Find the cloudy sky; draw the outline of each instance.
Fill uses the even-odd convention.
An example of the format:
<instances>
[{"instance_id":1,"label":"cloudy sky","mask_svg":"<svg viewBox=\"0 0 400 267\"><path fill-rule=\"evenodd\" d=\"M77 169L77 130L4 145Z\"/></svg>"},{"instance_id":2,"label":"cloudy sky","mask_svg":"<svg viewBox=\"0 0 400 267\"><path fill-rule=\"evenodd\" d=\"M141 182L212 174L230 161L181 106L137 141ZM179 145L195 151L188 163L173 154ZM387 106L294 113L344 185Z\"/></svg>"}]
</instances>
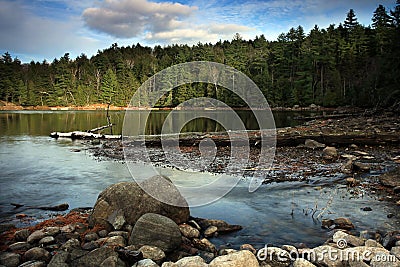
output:
<instances>
[{"instance_id":1,"label":"cloudy sky","mask_svg":"<svg viewBox=\"0 0 400 267\"><path fill-rule=\"evenodd\" d=\"M220 40L231 40L234 34L238 32L246 39L253 38L257 35L264 34L268 40L275 40L279 34L299 25L303 26L307 33L316 24L325 29L331 23L337 24L343 22L349 9L353 8L361 25L370 25L373 12L380 3L388 9L393 8L396 0L337 0L333 1L319 0L211 0L205 1L195 0L32 0L0 0L0 53L9 52L13 57L17 56L23 62L51 60L62 56L68 51L72 59L82 53L91 56L115 43L122 47L138 43L151 46L158 44L163 45L178 43L195 44L199 42L209 42L214 43Z\"/></svg>"}]
</instances>

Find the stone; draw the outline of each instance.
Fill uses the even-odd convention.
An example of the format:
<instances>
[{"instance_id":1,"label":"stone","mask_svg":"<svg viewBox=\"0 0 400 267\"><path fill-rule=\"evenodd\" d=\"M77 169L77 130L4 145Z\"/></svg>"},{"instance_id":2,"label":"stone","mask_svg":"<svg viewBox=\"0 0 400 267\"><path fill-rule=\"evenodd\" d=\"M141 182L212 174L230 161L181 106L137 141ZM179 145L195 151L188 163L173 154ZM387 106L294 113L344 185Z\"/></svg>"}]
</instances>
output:
<instances>
[{"instance_id":1,"label":"stone","mask_svg":"<svg viewBox=\"0 0 400 267\"><path fill-rule=\"evenodd\" d=\"M30 234L30 231L27 229L22 229L17 231L16 231L14 235L15 240L18 241L26 241Z\"/></svg>"},{"instance_id":2,"label":"stone","mask_svg":"<svg viewBox=\"0 0 400 267\"><path fill-rule=\"evenodd\" d=\"M335 228L341 229L350 230L355 228L353 224L348 218L341 217L333 220L334 225L335 223Z\"/></svg>"},{"instance_id":3,"label":"stone","mask_svg":"<svg viewBox=\"0 0 400 267\"><path fill-rule=\"evenodd\" d=\"M2 233L16 228L14 224L7 223L5 224L0 224L0 234Z\"/></svg>"},{"instance_id":4,"label":"stone","mask_svg":"<svg viewBox=\"0 0 400 267\"><path fill-rule=\"evenodd\" d=\"M82 249L85 250L90 251L96 249L100 247L100 244L98 242L94 241L89 241L91 242L88 242L82 245Z\"/></svg>"},{"instance_id":5,"label":"stone","mask_svg":"<svg viewBox=\"0 0 400 267\"><path fill-rule=\"evenodd\" d=\"M369 172L371 167L370 166L370 165L365 163L359 162L353 162L353 169L356 173L357 171L362 172Z\"/></svg>"},{"instance_id":6,"label":"stone","mask_svg":"<svg viewBox=\"0 0 400 267\"><path fill-rule=\"evenodd\" d=\"M44 230L38 230L29 235L28 239L27 237L27 242L32 244L33 243L40 240L46 236L46 232L45 234Z\"/></svg>"},{"instance_id":7,"label":"stone","mask_svg":"<svg viewBox=\"0 0 400 267\"><path fill-rule=\"evenodd\" d=\"M219 250L218 253L219 256L225 255L236 252L238 251L234 249L225 248L223 248Z\"/></svg>"},{"instance_id":8,"label":"stone","mask_svg":"<svg viewBox=\"0 0 400 267\"><path fill-rule=\"evenodd\" d=\"M107 221L112 225L114 229L119 230L123 227L126 221L125 220L124 214L123 210L119 209L116 209L107 219Z\"/></svg>"},{"instance_id":9,"label":"stone","mask_svg":"<svg viewBox=\"0 0 400 267\"><path fill-rule=\"evenodd\" d=\"M45 237L40 240L39 241L39 245L43 245L44 246L49 245L55 243L55 238L52 236L47 236Z\"/></svg>"},{"instance_id":10,"label":"stone","mask_svg":"<svg viewBox=\"0 0 400 267\"><path fill-rule=\"evenodd\" d=\"M351 159L349 159L346 163L341 166L341 170L342 172L347 174L351 174L353 170L353 160Z\"/></svg>"},{"instance_id":11,"label":"stone","mask_svg":"<svg viewBox=\"0 0 400 267\"><path fill-rule=\"evenodd\" d=\"M311 139L306 139L304 145L307 148L315 149L318 148L325 148L325 144L323 144Z\"/></svg>"},{"instance_id":12,"label":"stone","mask_svg":"<svg viewBox=\"0 0 400 267\"><path fill-rule=\"evenodd\" d=\"M200 236L200 231L197 229L187 224L183 224L179 225L179 227L180 230L182 235L190 239L195 238L199 238Z\"/></svg>"},{"instance_id":13,"label":"stone","mask_svg":"<svg viewBox=\"0 0 400 267\"><path fill-rule=\"evenodd\" d=\"M106 235L110 237L115 236L121 236L126 239L128 240L129 236L129 233L125 231L113 231L107 234L109 235Z\"/></svg>"},{"instance_id":14,"label":"stone","mask_svg":"<svg viewBox=\"0 0 400 267\"><path fill-rule=\"evenodd\" d=\"M365 246L368 247L376 247L385 248L382 245L375 240L371 239L369 239L365 241Z\"/></svg>"},{"instance_id":15,"label":"stone","mask_svg":"<svg viewBox=\"0 0 400 267\"><path fill-rule=\"evenodd\" d=\"M365 211L372 211L372 208L367 206L368 207L363 207L362 210Z\"/></svg>"},{"instance_id":16,"label":"stone","mask_svg":"<svg viewBox=\"0 0 400 267\"><path fill-rule=\"evenodd\" d=\"M369 265L365 263L366 262L359 260L361 261L357 260L349 260L348 262L348 266L351 267L369 267Z\"/></svg>"},{"instance_id":17,"label":"stone","mask_svg":"<svg viewBox=\"0 0 400 267\"><path fill-rule=\"evenodd\" d=\"M75 239L70 239L60 247L60 250L71 252L73 249L80 248L80 244L79 240Z\"/></svg>"},{"instance_id":18,"label":"stone","mask_svg":"<svg viewBox=\"0 0 400 267\"><path fill-rule=\"evenodd\" d=\"M338 260L339 255L341 255L342 250L337 248L326 245L323 245L310 250L309 256L310 257L306 259L318 266L340 267L344 267L345 265L342 261ZM332 257L332 255L337 255L337 257Z\"/></svg>"},{"instance_id":19,"label":"stone","mask_svg":"<svg viewBox=\"0 0 400 267\"><path fill-rule=\"evenodd\" d=\"M199 250L197 254L207 263L209 263L215 258L215 254L210 252ZM195 255L194 253L193 255Z\"/></svg>"},{"instance_id":20,"label":"stone","mask_svg":"<svg viewBox=\"0 0 400 267\"><path fill-rule=\"evenodd\" d=\"M126 242L124 238L121 236L114 236L107 238L107 241L106 239L105 245L110 246L120 246L124 247L126 246Z\"/></svg>"},{"instance_id":21,"label":"stone","mask_svg":"<svg viewBox=\"0 0 400 267\"><path fill-rule=\"evenodd\" d=\"M172 251L180 246L182 241L182 236L178 226L174 221L167 217L158 214L152 213L147 213L140 217L136 223L133 229L129 240L129 244L132 245L141 246L146 245L155 246L161 249L166 252Z\"/></svg>"},{"instance_id":22,"label":"stone","mask_svg":"<svg viewBox=\"0 0 400 267\"><path fill-rule=\"evenodd\" d=\"M42 248L36 247L30 249L24 253L23 257L26 261L33 260L43 261L48 262L51 258L51 257L50 253L46 250Z\"/></svg>"},{"instance_id":23,"label":"stone","mask_svg":"<svg viewBox=\"0 0 400 267\"><path fill-rule=\"evenodd\" d=\"M157 247L153 246L149 246L145 245L140 248L139 251L142 252L144 258L146 259L150 259L159 264L164 260L166 256L164 252L164 251Z\"/></svg>"},{"instance_id":24,"label":"stone","mask_svg":"<svg viewBox=\"0 0 400 267\"><path fill-rule=\"evenodd\" d=\"M58 252L54 254L49 263L47 267L66 267L70 266L66 263L70 260L70 253L69 253L65 251L56 251Z\"/></svg>"},{"instance_id":25,"label":"stone","mask_svg":"<svg viewBox=\"0 0 400 267\"><path fill-rule=\"evenodd\" d=\"M75 231L75 226L73 224L69 224L67 225L66 225L60 228L60 231L64 233L71 233Z\"/></svg>"},{"instance_id":26,"label":"stone","mask_svg":"<svg viewBox=\"0 0 400 267\"><path fill-rule=\"evenodd\" d=\"M59 232L60 234L60 227L46 227L45 229L44 227L44 232L46 236L54 236L58 234Z\"/></svg>"},{"instance_id":27,"label":"stone","mask_svg":"<svg viewBox=\"0 0 400 267\"><path fill-rule=\"evenodd\" d=\"M19 265L21 257L19 254L7 252L0 252L0 264L4 265L8 267L16 267Z\"/></svg>"},{"instance_id":28,"label":"stone","mask_svg":"<svg viewBox=\"0 0 400 267\"><path fill-rule=\"evenodd\" d=\"M382 244L385 248L390 249L394 246L395 246L396 242L400 240L400 231L394 231L386 233L382 240Z\"/></svg>"},{"instance_id":29,"label":"stone","mask_svg":"<svg viewBox=\"0 0 400 267\"><path fill-rule=\"evenodd\" d=\"M207 229L208 227L213 226L217 227L219 233L227 233L240 230L242 229L242 226L238 225L232 225L222 220L214 220L206 219L196 218L196 220L201 228L203 229Z\"/></svg>"},{"instance_id":30,"label":"stone","mask_svg":"<svg viewBox=\"0 0 400 267\"><path fill-rule=\"evenodd\" d=\"M9 250L12 251L26 251L30 249L31 247L32 249L32 245L27 242L18 242L14 243L10 245L9 246Z\"/></svg>"},{"instance_id":31,"label":"stone","mask_svg":"<svg viewBox=\"0 0 400 267\"><path fill-rule=\"evenodd\" d=\"M206 238L200 239L198 239L196 238L192 240L193 246L198 249L206 251L213 253L217 253L215 252L217 251L215 245L213 244L207 239Z\"/></svg>"},{"instance_id":32,"label":"stone","mask_svg":"<svg viewBox=\"0 0 400 267\"><path fill-rule=\"evenodd\" d=\"M192 256L190 257L185 257L179 260L175 263L177 267L206 267L208 266L203 259L199 256Z\"/></svg>"},{"instance_id":33,"label":"stone","mask_svg":"<svg viewBox=\"0 0 400 267\"><path fill-rule=\"evenodd\" d=\"M335 242L338 246L341 249L345 248L348 246L363 246L365 242L364 240L360 238L346 233L342 231L337 231L333 236L333 242Z\"/></svg>"},{"instance_id":34,"label":"stone","mask_svg":"<svg viewBox=\"0 0 400 267\"><path fill-rule=\"evenodd\" d=\"M317 266L313 264L305 259L301 258L297 258L293 263L293 267L315 267Z\"/></svg>"},{"instance_id":35,"label":"stone","mask_svg":"<svg viewBox=\"0 0 400 267\"><path fill-rule=\"evenodd\" d=\"M258 261L255 255L251 252L246 250L241 251L217 257L212 261L210 262L209 267L258 267L259 265Z\"/></svg>"},{"instance_id":36,"label":"stone","mask_svg":"<svg viewBox=\"0 0 400 267\"><path fill-rule=\"evenodd\" d=\"M324 148L322 152L323 158L327 160L331 160L339 158L338 157L338 153L336 148L334 147L330 147L328 146Z\"/></svg>"},{"instance_id":37,"label":"stone","mask_svg":"<svg viewBox=\"0 0 400 267\"><path fill-rule=\"evenodd\" d=\"M108 234L109 232L107 230L103 229L104 230L100 230L98 233L99 237L103 238L109 235Z\"/></svg>"},{"instance_id":38,"label":"stone","mask_svg":"<svg viewBox=\"0 0 400 267\"><path fill-rule=\"evenodd\" d=\"M347 185L352 187L356 186L360 184L360 181L352 177L348 177L350 178L346 178L346 183Z\"/></svg>"},{"instance_id":39,"label":"stone","mask_svg":"<svg viewBox=\"0 0 400 267\"><path fill-rule=\"evenodd\" d=\"M398 246L394 247L392 247L391 252L390 250L391 254L395 255L399 260L400 258L400 247Z\"/></svg>"},{"instance_id":40,"label":"stone","mask_svg":"<svg viewBox=\"0 0 400 267\"><path fill-rule=\"evenodd\" d=\"M45 262L41 261L30 261L26 262L18 266L19 267L43 267L47 266Z\"/></svg>"},{"instance_id":41,"label":"stone","mask_svg":"<svg viewBox=\"0 0 400 267\"><path fill-rule=\"evenodd\" d=\"M94 241L98 239L99 239L99 237L97 233L93 232L86 234L84 238L86 242Z\"/></svg>"},{"instance_id":42,"label":"stone","mask_svg":"<svg viewBox=\"0 0 400 267\"><path fill-rule=\"evenodd\" d=\"M112 185L107 188L99 195L89 219L89 224L92 228L96 224L100 224L108 230L113 230L113 215L116 211L122 214L127 224L134 225L141 216L147 213L156 213L168 217L178 224L185 222L189 219L190 212L186 201L178 190L168 178L161 176L156 176L144 181L140 185L134 182L123 182ZM164 203L154 198L144 191L141 186L164 198L168 198L171 204Z\"/></svg>"},{"instance_id":43,"label":"stone","mask_svg":"<svg viewBox=\"0 0 400 267\"><path fill-rule=\"evenodd\" d=\"M391 170L380 175L378 178L381 184L382 184L389 187L395 188L400 186L400 179L397 178L400 176L400 168L399 166Z\"/></svg>"},{"instance_id":44,"label":"stone","mask_svg":"<svg viewBox=\"0 0 400 267\"><path fill-rule=\"evenodd\" d=\"M216 226L210 225L212 226L210 226L204 231L204 235L205 237L209 237L213 236L217 233L218 229Z\"/></svg>"},{"instance_id":45,"label":"stone","mask_svg":"<svg viewBox=\"0 0 400 267\"><path fill-rule=\"evenodd\" d=\"M118 257L118 254L111 248L105 246L94 250L84 255L73 260L72 259L71 266L74 267L82 266L89 267L97 267L101 264L109 257L113 256Z\"/></svg>"},{"instance_id":46,"label":"stone","mask_svg":"<svg viewBox=\"0 0 400 267\"><path fill-rule=\"evenodd\" d=\"M158 267L160 266L153 261L154 260L148 259L144 259L142 260L141 260L134 264L132 267Z\"/></svg>"},{"instance_id":47,"label":"stone","mask_svg":"<svg viewBox=\"0 0 400 267\"><path fill-rule=\"evenodd\" d=\"M250 244L243 244L240 246L240 250L247 250L253 253L254 254L258 253L257 252L257 250Z\"/></svg>"},{"instance_id":48,"label":"stone","mask_svg":"<svg viewBox=\"0 0 400 267\"><path fill-rule=\"evenodd\" d=\"M272 266L283 267L289 266L291 263L291 257L288 251L275 247L264 247L257 252L257 258L264 264L268 264Z\"/></svg>"},{"instance_id":49,"label":"stone","mask_svg":"<svg viewBox=\"0 0 400 267\"><path fill-rule=\"evenodd\" d=\"M400 186L397 186L393 188L393 193L396 194L400 194Z\"/></svg>"},{"instance_id":50,"label":"stone","mask_svg":"<svg viewBox=\"0 0 400 267\"><path fill-rule=\"evenodd\" d=\"M117 256L111 256L107 258L100 264L100 266L98 267L124 267L127 265Z\"/></svg>"}]
</instances>

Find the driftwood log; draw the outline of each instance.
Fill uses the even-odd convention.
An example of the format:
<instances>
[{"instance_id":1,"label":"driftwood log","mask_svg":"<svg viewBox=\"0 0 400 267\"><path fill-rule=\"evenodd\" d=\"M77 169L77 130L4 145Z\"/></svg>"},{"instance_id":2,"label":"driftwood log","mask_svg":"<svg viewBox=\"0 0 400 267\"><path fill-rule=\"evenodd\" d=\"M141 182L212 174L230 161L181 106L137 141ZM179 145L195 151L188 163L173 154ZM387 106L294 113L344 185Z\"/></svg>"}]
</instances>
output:
<instances>
[{"instance_id":1,"label":"driftwood log","mask_svg":"<svg viewBox=\"0 0 400 267\"><path fill-rule=\"evenodd\" d=\"M65 132L67 133L59 132L52 132L49 137L56 138L61 138L80 139L101 139L114 140L118 140L122 138L122 136L120 135L116 135L98 134L90 132L80 131L74 131L72 132Z\"/></svg>"},{"instance_id":2,"label":"driftwood log","mask_svg":"<svg viewBox=\"0 0 400 267\"><path fill-rule=\"evenodd\" d=\"M26 206L22 204L14 203L9 203L12 205L17 209L22 207L26 209L36 209L54 211L63 211L68 210L69 206L67 203L65 203L53 206Z\"/></svg>"}]
</instances>

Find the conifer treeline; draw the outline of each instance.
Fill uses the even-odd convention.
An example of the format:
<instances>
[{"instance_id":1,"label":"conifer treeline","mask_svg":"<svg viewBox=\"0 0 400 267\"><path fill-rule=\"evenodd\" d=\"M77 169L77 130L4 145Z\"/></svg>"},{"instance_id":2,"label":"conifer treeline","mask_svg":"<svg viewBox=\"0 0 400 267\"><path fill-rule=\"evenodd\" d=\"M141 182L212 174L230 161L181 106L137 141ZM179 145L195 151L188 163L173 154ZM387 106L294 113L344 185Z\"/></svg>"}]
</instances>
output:
<instances>
[{"instance_id":1,"label":"conifer treeline","mask_svg":"<svg viewBox=\"0 0 400 267\"><path fill-rule=\"evenodd\" d=\"M397 0L395 10L388 10L380 4L373 14L371 26L364 26L358 23L354 10L350 10L343 24L322 29L316 25L307 35L301 26L290 29L288 33L282 33L276 41L269 41L262 35L252 40L243 40L239 34L235 35L232 41L220 41L215 44L180 45L148 47L144 47L139 44L120 48L117 43L89 58L83 54L75 59L71 59L68 53L50 64L45 61L23 64L6 52L0 59L0 99L22 105L76 105L83 106L96 103L112 103L113 105L126 106L137 88L146 80L158 71L175 64L193 61L212 61L226 64L243 72L255 82L265 95L271 106L306 106L312 103L324 106L340 106L347 105L371 107L393 105L400 100L400 0ZM213 86L205 84L188 84L170 91L159 104L163 106L175 106L181 102L190 98L203 96L216 98L231 106L242 106L242 102L228 91L221 88L217 96Z\"/></svg>"}]
</instances>

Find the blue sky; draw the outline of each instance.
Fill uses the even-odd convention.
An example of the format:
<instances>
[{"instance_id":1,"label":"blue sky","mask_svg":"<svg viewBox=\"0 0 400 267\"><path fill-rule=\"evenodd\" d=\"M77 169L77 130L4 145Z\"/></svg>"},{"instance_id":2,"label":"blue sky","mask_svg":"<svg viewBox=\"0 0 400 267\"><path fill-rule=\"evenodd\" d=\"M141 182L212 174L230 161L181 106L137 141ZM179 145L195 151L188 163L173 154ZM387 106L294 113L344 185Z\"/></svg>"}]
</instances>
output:
<instances>
[{"instance_id":1,"label":"blue sky","mask_svg":"<svg viewBox=\"0 0 400 267\"><path fill-rule=\"evenodd\" d=\"M41 61L45 59L50 62L55 58L59 58L68 52L73 59L82 53L91 56L115 43L124 46L140 43L149 46L179 43L195 44L199 42L215 43L219 40L230 40L237 31L247 40L263 33L268 40L275 40L280 33L286 32L292 27L302 25L307 33L316 24L321 28L326 28L332 23L337 25L344 20L350 8L354 9L359 22L364 25L370 25L373 12L380 3L389 10L395 6L395 0L337 0L333 1L319 0L256 0L248 1L226 0L211 0L207 1L193 0L160 1L142 0L0 0L0 53L9 52L13 57L17 56L22 62Z\"/></svg>"}]
</instances>

